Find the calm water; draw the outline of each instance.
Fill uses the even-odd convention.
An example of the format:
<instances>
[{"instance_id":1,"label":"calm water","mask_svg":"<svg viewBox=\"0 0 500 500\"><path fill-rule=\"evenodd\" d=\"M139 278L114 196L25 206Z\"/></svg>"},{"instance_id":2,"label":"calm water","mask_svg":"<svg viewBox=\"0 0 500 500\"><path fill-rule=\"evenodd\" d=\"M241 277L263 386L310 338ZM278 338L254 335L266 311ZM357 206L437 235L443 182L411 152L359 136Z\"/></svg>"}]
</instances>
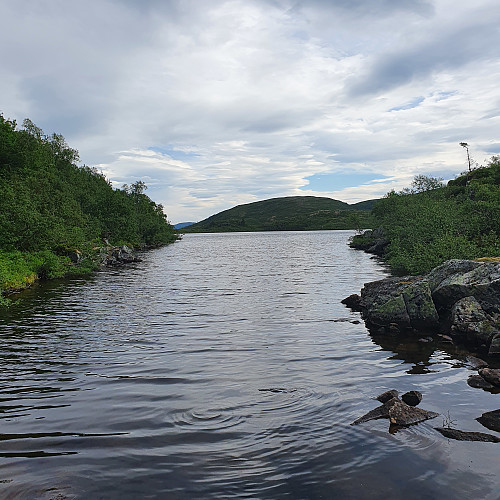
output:
<instances>
[{"instance_id":1,"label":"calm water","mask_svg":"<svg viewBox=\"0 0 500 500\"><path fill-rule=\"evenodd\" d=\"M44 284L23 293L21 301L0 316L0 498L55 499L171 499L218 498L493 499L500 497L500 444L456 442L445 439L432 428L443 424L442 417L390 434L387 419L350 427L349 423L377 405L370 398L387 389L419 390L425 395L421 407L451 416L458 429L489 432L473 419L499 407L500 396L467 387L466 380L471 371L463 364L464 353L444 345L371 338L357 315L339 303L342 298L361 289L362 283L385 277L386 271L366 254L347 248L348 231L245 234L189 235L174 245L144 254L143 261L131 267L101 272L89 279Z\"/></svg>"}]
</instances>

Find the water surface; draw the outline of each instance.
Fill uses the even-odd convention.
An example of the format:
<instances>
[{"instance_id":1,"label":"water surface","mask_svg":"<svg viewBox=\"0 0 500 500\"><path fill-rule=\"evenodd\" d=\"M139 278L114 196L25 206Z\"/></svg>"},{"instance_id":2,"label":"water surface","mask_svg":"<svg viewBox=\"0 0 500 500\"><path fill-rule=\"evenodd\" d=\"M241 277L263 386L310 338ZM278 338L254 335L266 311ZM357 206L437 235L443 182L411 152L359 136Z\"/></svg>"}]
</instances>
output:
<instances>
[{"instance_id":1,"label":"water surface","mask_svg":"<svg viewBox=\"0 0 500 500\"><path fill-rule=\"evenodd\" d=\"M179 243L143 254L143 262L128 267L100 272L88 279L45 283L21 294L22 300L0 316L0 494L1 498L82 499L114 498L125 499L261 498L444 499L450 498L493 499L500 497L500 448L498 444L456 442L445 439L433 429L447 419L460 429L487 432L474 418L499 407L498 395L468 387L464 352L448 344L371 338L359 316L339 303L342 298L359 291L363 283L387 276L386 270L369 255L347 248L348 231L186 235ZM377 405L371 398L392 387L402 392L416 388L424 394L422 406L444 416L391 434L386 419L350 427L351 422Z\"/></svg>"}]
</instances>

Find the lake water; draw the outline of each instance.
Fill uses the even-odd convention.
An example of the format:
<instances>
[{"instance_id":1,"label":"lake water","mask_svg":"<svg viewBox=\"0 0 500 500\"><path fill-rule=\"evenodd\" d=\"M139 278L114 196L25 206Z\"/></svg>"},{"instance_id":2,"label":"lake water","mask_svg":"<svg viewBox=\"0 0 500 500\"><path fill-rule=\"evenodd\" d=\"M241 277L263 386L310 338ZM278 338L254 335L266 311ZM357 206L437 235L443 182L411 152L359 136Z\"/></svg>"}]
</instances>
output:
<instances>
[{"instance_id":1,"label":"lake water","mask_svg":"<svg viewBox=\"0 0 500 500\"><path fill-rule=\"evenodd\" d=\"M357 314L342 306L341 299L360 290L363 283L385 277L388 273L376 260L347 246L349 231L185 235L181 242L143 254L143 261L124 268L102 271L87 279L44 283L22 293L17 304L0 314L0 498L38 499L207 499L211 498L308 499L496 499L500 497L500 444L449 441L432 428L449 419L458 429L490 432L474 420L484 412L498 409L500 395L468 387L464 352L447 343L407 341L392 337L372 338ZM393 387L401 392L416 389L423 393L422 407L444 416L394 432L385 419L350 427L351 422L379 404L371 398Z\"/></svg>"}]
</instances>

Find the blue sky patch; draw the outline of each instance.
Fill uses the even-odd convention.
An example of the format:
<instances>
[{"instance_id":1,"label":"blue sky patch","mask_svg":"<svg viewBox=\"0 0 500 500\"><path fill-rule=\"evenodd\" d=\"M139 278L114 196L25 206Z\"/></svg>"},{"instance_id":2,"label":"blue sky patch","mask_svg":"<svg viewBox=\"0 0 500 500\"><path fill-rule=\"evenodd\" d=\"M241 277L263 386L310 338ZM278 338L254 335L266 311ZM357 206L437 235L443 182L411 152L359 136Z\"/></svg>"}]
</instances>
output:
<instances>
[{"instance_id":1,"label":"blue sky patch","mask_svg":"<svg viewBox=\"0 0 500 500\"><path fill-rule=\"evenodd\" d=\"M325 191L335 191L350 187L355 187L367 183L376 179L385 179L387 176L371 173L330 173L326 174L315 174L306 178L309 182L309 184L300 188L301 190Z\"/></svg>"},{"instance_id":2,"label":"blue sky patch","mask_svg":"<svg viewBox=\"0 0 500 500\"><path fill-rule=\"evenodd\" d=\"M425 97L421 96L415 98L409 102L400 106L397 106L388 110L388 112L406 110L414 108L419 106L425 99Z\"/></svg>"},{"instance_id":3,"label":"blue sky patch","mask_svg":"<svg viewBox=\"0 0 500 500\"><path fill-rule=\"evenodd\" d=\"M167 147L158 147L154 146L147 148L151 151L162 154L167 155L175 160L184 161L199 156L198 154L192 153L187 153L182 151Z\"/></svg>"}]
</instances>

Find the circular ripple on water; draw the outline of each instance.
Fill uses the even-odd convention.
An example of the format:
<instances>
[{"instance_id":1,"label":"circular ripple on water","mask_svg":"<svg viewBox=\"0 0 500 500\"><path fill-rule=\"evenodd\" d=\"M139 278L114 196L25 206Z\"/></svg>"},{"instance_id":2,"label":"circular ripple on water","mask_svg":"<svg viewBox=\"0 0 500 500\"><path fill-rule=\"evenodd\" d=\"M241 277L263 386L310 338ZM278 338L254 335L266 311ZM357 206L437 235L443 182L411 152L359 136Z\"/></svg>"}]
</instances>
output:
<instances>
[{"instance_id":1,"label":"circular ripple on water","mask_svg":"<svg viewBox=\"0 0 500 500\"><path fill-rule=\"evenodd\" d=\"M221 409L211 408L203 409L197 408L174 413L171 418L171 422L175 427L192 430L201 431L225 431L241 424L245 421L245 416L236 414L233 409Z\"/></svg>"}]
</instances>

